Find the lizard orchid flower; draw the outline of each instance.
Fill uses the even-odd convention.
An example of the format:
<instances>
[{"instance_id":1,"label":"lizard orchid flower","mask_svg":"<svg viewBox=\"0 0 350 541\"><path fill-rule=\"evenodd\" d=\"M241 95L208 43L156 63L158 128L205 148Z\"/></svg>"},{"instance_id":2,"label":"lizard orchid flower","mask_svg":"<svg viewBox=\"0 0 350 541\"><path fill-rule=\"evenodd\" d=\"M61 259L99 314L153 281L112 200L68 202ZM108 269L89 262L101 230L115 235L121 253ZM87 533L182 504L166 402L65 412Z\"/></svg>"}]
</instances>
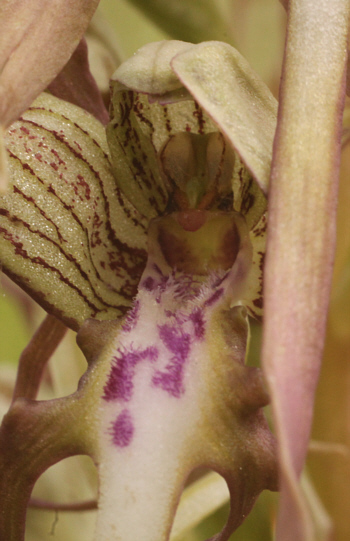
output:
<instances>
[{"instance_id":1,"label":"lizard orchid flower","mask_svg":"<svg viewBox=\"0 0 350 541\"><path fill-rule=\"evenodd\" d=\"M275 445L261 408L269 402L260 370L245 365L249 316L260 317L262 305L262 275L266 222L266 191L276 119L277 102L238 52L226 44L211 41L197 45L174 41L150 44L121 66L113 76L111 117L106 133L101 123L82 110L45 93L37 99L7 133L7 146L12 187L0 201L0 248L2 269L46 309L79 334L77 339L90 365L75 394L46 403L17 398L4 420L1 436L3 492L15 482L14 498L1 500L0 531L10 539L22 539L26 506L34 482L43 470L67 455L90 454L98 467L100 485L96 540L168 539L179 498L189 474L200 466L215 470L225 478L231 495L231 512L226 526L216 539L225 540L247 515L261 489L277 489ZM13 457L19 445L25 450L14 465Z\"/></svg>"}]
</instances>

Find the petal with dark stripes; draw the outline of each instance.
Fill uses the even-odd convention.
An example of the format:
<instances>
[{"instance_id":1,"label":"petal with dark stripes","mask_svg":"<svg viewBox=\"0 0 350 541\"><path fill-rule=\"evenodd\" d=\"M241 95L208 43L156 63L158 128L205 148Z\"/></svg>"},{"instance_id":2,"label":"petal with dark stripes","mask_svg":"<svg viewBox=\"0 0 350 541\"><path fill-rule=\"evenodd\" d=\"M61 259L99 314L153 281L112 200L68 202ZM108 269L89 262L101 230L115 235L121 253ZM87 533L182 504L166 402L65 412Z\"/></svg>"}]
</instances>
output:
<instances>
[{"instance_id":1,"label":"petal with dark stripes","mask_svg":"<svg viewBox=\"0 0 350 541\"><path fill-rule=\"evenodd\" d=\"M153 132L158 133L158 137L152 136L155 145L164 143L167 137L177 131L190 131L196 133L220 132L224 134L244 164L244 179L238 170L233 182L233 191L237 202L242 200L243 208L241 212L247 216L247 203L249 212L249 219L256 225L266 208L266 200L262 192L266 193L271 161L273 139L276 123L277 103L266 86L239 53L230 45L217 42L206 42L196 45L174 40L157 42L146 45L118 68L112 78L114 109L115 116L125 118L119 112L122 90L129 89L142 101L142 114L146 122L151 123ZM168 116L171 109L177 112L171 123L165 118L164 109ZM122 110L127 119L132 109L127 106ZM108 136L109 144L113 145L112 137ZM252 175L256 182L250 182ZM111 153L114 160L112 147Z\"/></svg>"},{"instance_id":2,"label":"petal with dark stripes","mask_svg":"<svg viewBox=\"0 0 350 541\"><path fill-rule=\"evenodd\" d=\"M205 134L217 131L216 126L199 106L192 100L184 101L163 105L155 102L150 103L146 94L123 91L117 83L114 87L112 99L113 105L111 116L111 121L107 127L107 137L111 155L113 170L119 186L140 212L149 218L153 218L163 213L167 205L169 197L171 191L161 176L158 159L158 153L171 136L180 132L188 132L200 134Z\"/></svg>"},{"instance_id":3,"label":"petal with dark stripes","mask_svg":"<svg viewBox=\"0 0 350 541\"><path fill-rule=\"evenodd\" d=\"M136 292L138 281L146 261L145 237L146 221L125 198L117 186L111 172L104 129L98 121L81 109L44 93L19 120L12 125L7 137L10 175L12 182L11 191L0 199L0 258L3 271L12 278L48 311L59 317L72 328L77 329L86 318L93 317L100 319L112 319L124 313Z\"/></svg>"}]
</instances>

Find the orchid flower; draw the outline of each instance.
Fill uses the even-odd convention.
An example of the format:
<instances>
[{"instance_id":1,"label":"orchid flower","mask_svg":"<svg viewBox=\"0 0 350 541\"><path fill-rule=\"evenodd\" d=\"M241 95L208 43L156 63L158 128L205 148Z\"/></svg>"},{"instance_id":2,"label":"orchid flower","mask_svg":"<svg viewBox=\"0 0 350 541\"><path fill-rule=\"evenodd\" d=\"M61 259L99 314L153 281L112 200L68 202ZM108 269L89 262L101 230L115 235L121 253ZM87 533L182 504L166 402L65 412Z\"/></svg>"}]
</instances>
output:
<instances>
[{"instance_id":1,"label":"orchid flower","mask_svg":"<svg viewBox=\"0 0 350 541\"><path fill-rule=\"evenodd\" d=\"M196 414L216 420L252 401L256 429L263 435L264 445L258 454L262 462L255 486L245 484L251 502L245 502L246 511L263 485L273 488L275 476L273 441L258 409L267 401L258 373L242 367L247 335L246 312L256 317L261 300L261 269L265 223L263 192L267 191L276 105L240 58L223 46L218 54L202 46L170 45L157 53L150 77L144 52L121 68L115 79L113 113L108 134L114 178L105 158L93 163L98 146L108 153L96 122L94 128L69 107L63 112L55 102L38 101L18 123L21 141L13 191L3 208L5 270L45 307L79 332L80 343L91 365L76 395L48 405L17 399L4 422L1 438L8 436L12 446L4 454L4 486L9 486L18 475L11 469L13 449L23 448L24 436L41 423L47 446L45 453L38 443L43 434L33 433L33 449L18 467L22 474L17 510L7 501L1 519L7 514L9 531L19 539L23 529L24 509L33 481L52 461L80 451L92 455L99 465L101 488L98 534L113 529L112 493L132 521L117 524L126 538L135 536L132 502L125 497L135 479L128 476L126 456L136 441L141 447L135 469L141 468L138 483L145 471L140 465L147 449L153 449L150 435L156 421L167 441L176 441L165 457L180 467L172 471L179 477L166 485L169 507L164 500L157 535L167 535L184 479L200 462L218 470L228 480L232 501L231 518L220 539L225 538L240 519L231 488L242 479L235 468L247 454L238 450L247 432L242 431L230 460L216 445L220 440L202 423L191 424ZM346 0L329 3L310 0L283 1L288 10L288 29L279 118L273 156L270 195L270 229L265 277L266 322L263 355L264 366L271 395L278 442L281 484L281 508L277 529L278 540L317 540L298 481L308 444L313 400L323 342L334 244L335 204L340 142L340 120L344 91L348 5ZM230 410L229 398L219 412L224 385L215 369L209 370L220 347L237 351L234 362L247 376L248 384L235 372L239 388L247 390ZM35 135L22 122L54 134L56 161L43 158L48 170L58 168L54 183L48 178L51 200L46 197L45 182L34 166L41 152L32 153ZM192 391L186 419L175 409L163 408L176 421L168 423L149 398L157 391L177 405ZM67 178L60 167L79 162L84 169L56 193L51 191ZM137 501L144 514L133 508L147 525L154 503L149 490L147 502ZM22 162L29 186L37 176L36 188L20 195L17 176L22 176ZM189 437L204 430L208 454ZM204 384L213 372L213 402L200 400L210 388ZM189 365L203 368L204 377L197 381ZM231 427L217 423L224 443ZM59 141L74 153L61 155L56 149ZM192 311L195 307L207 322L200 341L201 317ZM55 197L65 212L51 214ZM253 452L248 460L250 472L258 466ZM119 462L112 460L112 446L120 448ZM75 130L81 125L84 135L92 134L93 145ZM230 188L233 194L233 215L228 209ZM248 416L238 415L238 425L241 430ZM210 235L210 253L201 251ZM91 165L89 181L84 185L87 164ZM180 353L177 331L185 339ZM149 457L150 465L161 469L159 462ZM190 118L185 108L193 98ZM220 337L211 348L209 336ZM66 418L68 430L64 430L59 421ZM165 482L160 474L149 481ZM18 136L10 134L9 149ZM119 393L132 393L124 402ZM145 396L150 409L142 411ZM189 407L201 403L199 413ZM197 129L193 128L193 111L197 119ZM108 271L114 265L119 275ZM35 458L43 451L41 464ZM77 416L84 420L77 428ZM110 466L119 463L119 472Z\"/></svg>"},{"instance_id":2,"label":"orchid flower","mask_svg":"<svg viewBox=\"0 0 350 541\"><path fill-rule=\"evenodd\" d=\"M226 479L231 495L231 514L219 539L226 539L243 520L263 488L277 489L274 441L261 410L269 402L259 370L244 365L248 335L247 313L257 318L261 312L262 265L266 223L266 201L264 193L269 172L277 102L239 54L228 45L210 41L196 46L182 42L164 42L148 45L118 69L114 77L111 118L107 130L110 158L102 125L81 109L48 95L41 95L10 129L6 140L13 188L1 200L0 223L2 268L51 314L79 333L78 341L90 365L76 393L61 400L35 403L19 398L4 420L2 437L7 438L3 461L3 487L9 487L14 475L22 474L14 500L1 502L3 533L21 540L26 506L33 483L43 470L64 456L80 453L91 455L98 467L100 484L96 539L168 539L180 494L191 471L203 466L217 471ZM12 463L19 436L27 451L21 460Z\"/></svg>"}]
</instances>

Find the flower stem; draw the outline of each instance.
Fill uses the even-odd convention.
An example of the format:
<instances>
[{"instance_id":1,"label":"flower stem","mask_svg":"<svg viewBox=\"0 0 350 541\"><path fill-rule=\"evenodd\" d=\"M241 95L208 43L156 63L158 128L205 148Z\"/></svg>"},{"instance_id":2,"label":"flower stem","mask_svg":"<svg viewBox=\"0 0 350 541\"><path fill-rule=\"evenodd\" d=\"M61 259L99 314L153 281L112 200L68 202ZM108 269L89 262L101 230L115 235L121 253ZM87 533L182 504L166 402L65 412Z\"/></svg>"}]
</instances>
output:
<instances>
[{"instance_id":1,"label":"flower stem","mask_svg":"<svg viewBox=\"0 0 350 541\"><path fill-rule=\"evenodd\" d=\"M21 354L13 397L13 402L20 397L30 399L35 399L39 388L44 368L46 364L63 338L67 330L66 326L53 316L47 315L35 333L27 346Z\"/></svg>"}]
</instances>

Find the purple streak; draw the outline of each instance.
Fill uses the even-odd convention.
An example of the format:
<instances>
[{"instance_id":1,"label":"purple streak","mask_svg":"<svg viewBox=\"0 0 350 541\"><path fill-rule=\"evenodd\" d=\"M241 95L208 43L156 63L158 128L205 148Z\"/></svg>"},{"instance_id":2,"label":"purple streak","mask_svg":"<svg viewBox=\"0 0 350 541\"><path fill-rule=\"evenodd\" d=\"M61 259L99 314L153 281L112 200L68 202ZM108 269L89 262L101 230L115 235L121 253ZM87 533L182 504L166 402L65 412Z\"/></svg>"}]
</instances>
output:
<instances>
[{"instance_id":1,"label":"purple streak","mask_svg":"<svg viewBox=\"0 0 350 541\"><path fill-rule=\"evenodd\" d=\"M157 371L152 378L152 382L155 386L160 387L174 397L179 398L184 391L183 380L184 364L188 357L190 352L191 340L190 334L184 332L178 327L165 324L159 327L159 337L169 351L174 354L164 371Z\"/></svg>"},{"instance_id":2,"label":"purple streak","mask_svg":"<svg viewBox=\"0 0 350 541\"><path fill-rule=\"evenodd\" d=\"M156 285L154 278L153 278L150 276L149 276L142 282L141 287L148 291L152 291L155 289Z\"/></svg>"},{"instance_id":3,"label":"purple streak","mask_svg":"<svg viewBox=\"0 0 350 541\"><path fill-rule=\"evenodd\" d=\"M137 299L132 308L128 313L124 323L121 329L125 332L129 332L134 329L137 323L139 315L140 307L140 301L138 300Z\"/></svg>"},{"instance_id":4,"label":"purple streak","mask_svg":"<svg viewBox=\"0 0 350 541\"><path fill-rule=\"evenodd\" d=\"M106 384L104 387L104 392L103 399L107 401L128 401L131 399L134 385L133 384L133 380L136 366L140 361L147 360L154 362L158 357L158 350L154 347L149 347L143 350L133 350L131 346L129 349L118 349L118 355L113 358L111 370Z\"/></svg>"},{"instance_id":5,"label":"purple streak","mask_svg":"<svg viewBox=\"0 0 350 541\"><path fill-rule=\"evenodd\" d=\"M216 301L220 299L224 292L224 290L225 289L221 288L217 290L216 290L213 295L206 300L204 304L205 307L210 306L212 306Z\"/></svg>"},{"instance_id":6,"label":"purple streak","mask_svg":"<svg viewBox=\"0 0 350 541\"><path fill-rule=\"evenodd\" d=\"M189 333L184 333L178 326L165 324L160 326L159 327L159 336L161 340L167 348L171 352L185 360L189 354L190 348L190 341L191 337Z\"/></svg>"},{"instance_id":7,"label":"purple streak","mask_svg":"<svg viewBox=\"0 0 350 541\"><path fill-rule=\"evenodd\" d=\"M157 387L161 388L172 396L178 398L184 393L183 376L184 360L177 357L173 357L166 367L164 371L156 371L152 379L152 383Z\"/></svg>"},{"instance_id":8,"label":"purple streak","mask_svg":"<svg viewBox=\"0 0 350 541\"><path fill-rule=\"evenodd\" d=\"M194 328L194 334L197 339L203 339L205 334L205 323L203 315L203 311L199 308L195 308L192 312L189 317L190 321L192 321Z\"/></svg>"}]
</instances>

